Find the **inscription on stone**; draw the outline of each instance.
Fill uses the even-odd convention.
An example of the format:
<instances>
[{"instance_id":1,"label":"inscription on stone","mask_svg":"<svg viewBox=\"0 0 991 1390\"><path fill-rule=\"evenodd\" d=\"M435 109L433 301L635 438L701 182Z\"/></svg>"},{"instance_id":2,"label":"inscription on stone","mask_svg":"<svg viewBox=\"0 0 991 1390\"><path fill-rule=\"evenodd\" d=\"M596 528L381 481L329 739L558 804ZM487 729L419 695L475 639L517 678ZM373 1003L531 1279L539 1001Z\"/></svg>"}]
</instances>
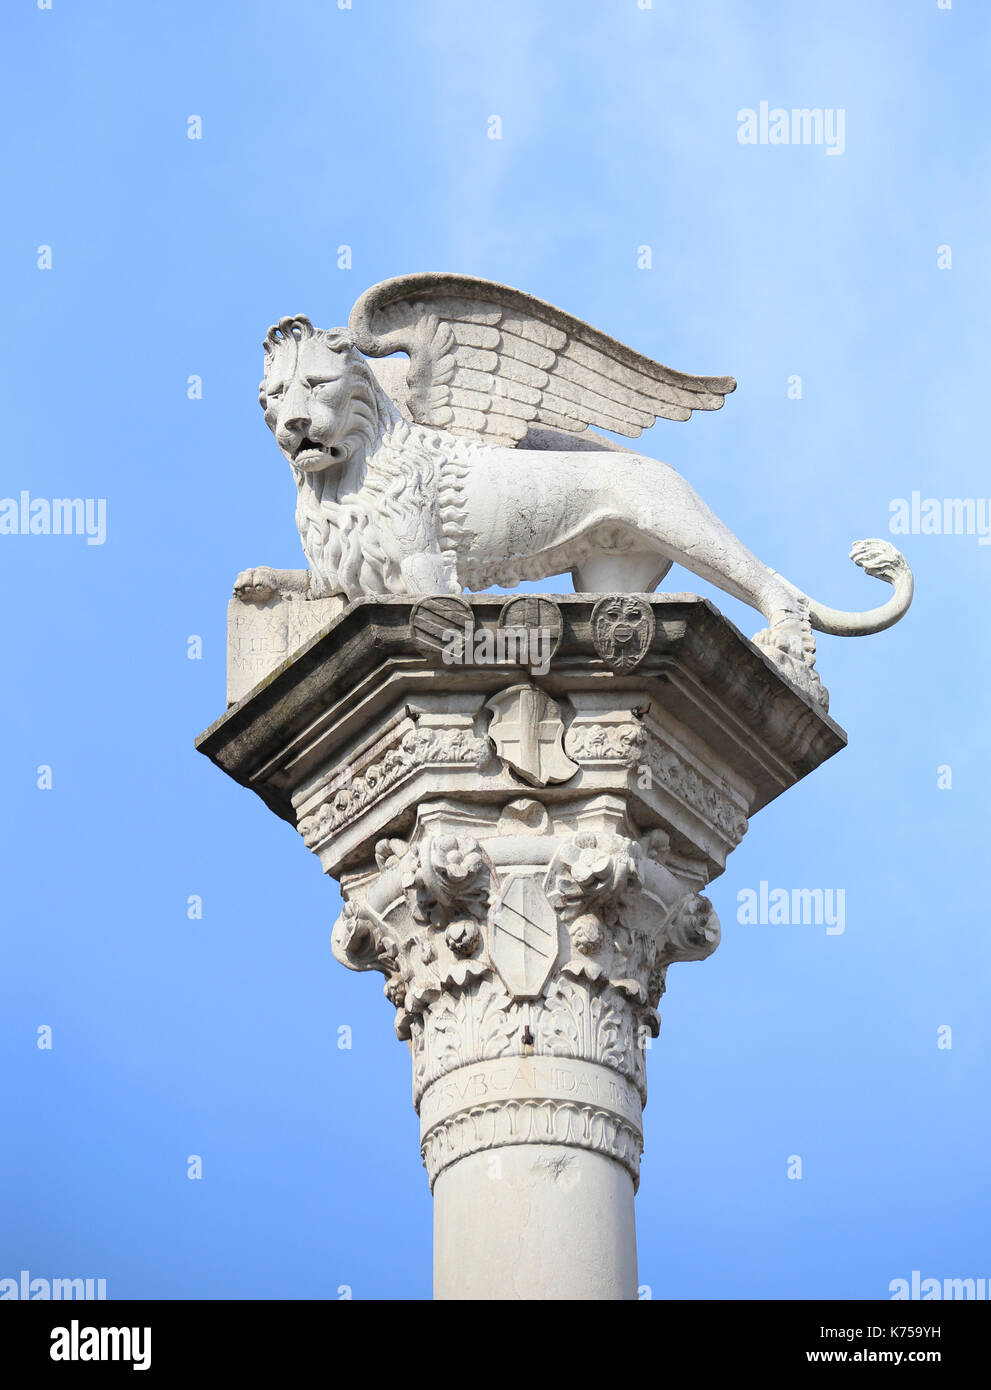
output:
<instances>
[{"instance_id":1,"label":"inscription on stone","mask_svg":"<svg viewBox=\"0 0 991 1390\"><path fill-rule=\"evenodd\" d=\"M639 1127L642 1111L640 1100L632 1086L616 1074L599 1065L549 1057L533 1057L478 1064L450 1074L434 1083L423 1096L420 1107L421 1126L424 1131L445 1118L470 1107L508 1099L544 1099L564 1103L571 1101L606 1109Z\"/></svg>"}]
</instances>

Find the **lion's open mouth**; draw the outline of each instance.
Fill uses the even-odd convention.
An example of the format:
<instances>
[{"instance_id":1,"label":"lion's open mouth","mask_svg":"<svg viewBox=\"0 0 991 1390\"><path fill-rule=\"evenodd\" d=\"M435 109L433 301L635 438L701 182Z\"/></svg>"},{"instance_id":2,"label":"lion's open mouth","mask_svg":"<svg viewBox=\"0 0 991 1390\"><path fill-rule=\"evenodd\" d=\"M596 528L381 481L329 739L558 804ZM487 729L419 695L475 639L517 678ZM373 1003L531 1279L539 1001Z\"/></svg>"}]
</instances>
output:
<instances>
[{"instance_id":1,"label":"lion's open mouth","mask_svg":"<svg viewBox=\"0 0 991 1390\"><path fill-rule=\"evenodd\" d=\"M309 437L304 437L301 441L294 453L294 458L299 458L305 454L325 452L324 446L317 441Z\"/></svg>"},{"instance_id":2,"label":"lion's open mouth","mask_svg":"<svg viewBox=\"0 0 991 1390\"><path fill-rule=\"evenodd\" d=\"M309 437L304 437L293 454L293 460L297 463L305 462L317 458L327 459L337 463L347 457L347 451L343 448L336 446L328 447Z\"/></svg>"}]
</instances>

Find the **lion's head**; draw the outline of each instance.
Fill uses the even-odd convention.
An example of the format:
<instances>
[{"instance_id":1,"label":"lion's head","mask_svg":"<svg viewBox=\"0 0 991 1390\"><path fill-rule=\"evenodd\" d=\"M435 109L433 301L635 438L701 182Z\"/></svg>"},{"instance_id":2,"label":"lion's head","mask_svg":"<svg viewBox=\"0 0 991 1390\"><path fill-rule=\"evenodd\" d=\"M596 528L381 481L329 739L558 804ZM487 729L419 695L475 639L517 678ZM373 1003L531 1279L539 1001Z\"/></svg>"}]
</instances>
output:
<instances>
[{"instance_id":1,"label":"lion's head","mask_svg":"<svg viewBox=\"0 0 991 1390\"><path fill-rule=\"evenodd\" d=\"M347 329L317 330L304 315L283 318L268 330L264 343L264 377L258 393L264 416L282 452L297 473L319 473L345 464L359 449L372 443L378 426L377 400L367 365L355 349Z\"/></svg>"}]
</instances>

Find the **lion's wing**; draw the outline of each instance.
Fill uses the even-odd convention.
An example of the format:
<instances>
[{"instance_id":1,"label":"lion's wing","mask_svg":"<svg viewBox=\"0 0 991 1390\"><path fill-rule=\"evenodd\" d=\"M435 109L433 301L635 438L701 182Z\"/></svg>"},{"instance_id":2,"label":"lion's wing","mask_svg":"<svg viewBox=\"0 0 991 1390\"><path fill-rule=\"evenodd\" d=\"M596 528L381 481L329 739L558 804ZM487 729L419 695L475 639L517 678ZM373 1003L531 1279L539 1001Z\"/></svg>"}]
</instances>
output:
<instances>
[{"instance_id":1,"label":"lion's wing","mask_svg":"<svg viewBox=\"0 0 991 1390\"><path fill-rule=\"evenodd\" d=\"M388 279L365 292L355 304L349 323L359 350L373 358L401 351L408 353L409 410L416 421L498 444L516 445L534 424L579 434L591 425L634 437L658 419L687 420L694 410L717 410L737 384L732 377L700 377L675 371L647 358L570 315L519 290L473 277L428 273Z\"/></svg>"}]
</instances>

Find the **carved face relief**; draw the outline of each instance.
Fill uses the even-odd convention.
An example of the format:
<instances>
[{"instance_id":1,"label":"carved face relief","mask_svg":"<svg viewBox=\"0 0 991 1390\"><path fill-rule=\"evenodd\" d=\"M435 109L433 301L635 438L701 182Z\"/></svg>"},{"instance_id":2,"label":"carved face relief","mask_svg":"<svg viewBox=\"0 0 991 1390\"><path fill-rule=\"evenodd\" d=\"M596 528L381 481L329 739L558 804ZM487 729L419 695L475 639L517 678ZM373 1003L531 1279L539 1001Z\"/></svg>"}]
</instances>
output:
<instances>
[{"instance_id":1,"label":"carved face relief","mask_svg":"<svg viewBox=\"0 0 991 1390\"><path fill-rule=\"evenodd\" d=\"M653 614L649 604L637 597L618 595L605 598L596 603L591 616L592 638L597 651L610 666L621 671L627 671L638 665L649 648L655 627Z\"/></svg>"},{"instance_id":2,"label":"carved face relief","mask_svg":"<svg viewBox=\"0 0 991 1390\"><path fill-rule=\"evenodd\" d=\"M375 418L374 400L367 384L367 369L343 331L318 331L303 317L282 320L266 337L265 373L259 398L267 425L272 431L284 456L298 472L315 473L345 464L360 443L371 436Z\"/></svg>"}]
</instances>

